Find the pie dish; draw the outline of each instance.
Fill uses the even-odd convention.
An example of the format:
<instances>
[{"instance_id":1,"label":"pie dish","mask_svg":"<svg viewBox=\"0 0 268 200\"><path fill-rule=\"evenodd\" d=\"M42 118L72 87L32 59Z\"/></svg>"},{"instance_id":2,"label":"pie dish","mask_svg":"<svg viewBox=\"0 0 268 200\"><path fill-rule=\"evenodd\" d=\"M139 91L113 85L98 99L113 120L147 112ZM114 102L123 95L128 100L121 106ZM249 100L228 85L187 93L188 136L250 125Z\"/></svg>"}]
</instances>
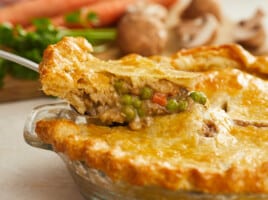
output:
<instances>
[{"instance_id":1,"label":"pie dish","mask_svg":"<svg viewBox=\"0 0 268 200\"><path fill-rule=\"evenodd\" d=\"M64 162L83 196L89 200L116 200L161 200L217 200L264 200L268 199L268 195L255 193L247 194L236 193L222 194L215 194L199 192L176 190L171 190L155 186L146 187L140 186L136 186L119 181L114 181L103 172L89 165L85 164L85 162L76 160L72 160L65 154L57 151L58 154ZM78 114L65 101L53 104L47 104L39 106L33 109L25 123L24 134L24 138L28 144L34 147L52 151L56 151L52 145L44 142L38 137L35 131L36 126L36 122L45 119L67 119L76 123L86 123L86 117Z\"/></svg>"},{"instance_id":2,"label":"pie dish","mask_svg":"<svg viewBox=\"0 0 268 200\"><path fill-rule=\"evenodd\" d=\"M43 91L49 95L57 96L67 100L80 114L75 115L76 111L68 112L67 117L60 115L58 110L54 116L45 116L34 121L33 127L39 142L46 144L71 162L77 162L97 171L110 180L112 184L125 184L133 188L137 187L146 190L151 187L159 192L147 199L178 199L160 191L167 191L173 194L199 194L216 199L223 195L227 198L242 199L248 198L248 194L254 195L251 199L268 198L268 97L268 84L266 79L268 71L268 57L255 57L237 45L210 46L181 51L170 57L155 56L147 58L132 54L118 60L108 61L102 61L96 58L90 53L92 47L82 38L75 38L67 37L58 43L47 48L40 66L40 74ZM124 107L127 103L121 97L126 95L130 96L132 100L137 97L146 107L145 116L139 114L138 108L131 104L136 116L130 119L124 111ZM187 106L181 109L172 104L175 110L170 110L169 101L178 102L185 101ZM166 99L166 104L152 100L155 93L162 93ZM118 80L128 84L126 92L118 91L116 84ZM143 98L142 90L146 87L150 88L153 94L147 99ZM116 114L102 118L106 112L116 108ZM156 111L147 109L158 103ZM93 123L92 116L99 121ZM138 117L139 124L133 123ZM118 114L122 119L117 120ZM149 116L150 122L146 121Z\"/></svg>"}]
</instances>

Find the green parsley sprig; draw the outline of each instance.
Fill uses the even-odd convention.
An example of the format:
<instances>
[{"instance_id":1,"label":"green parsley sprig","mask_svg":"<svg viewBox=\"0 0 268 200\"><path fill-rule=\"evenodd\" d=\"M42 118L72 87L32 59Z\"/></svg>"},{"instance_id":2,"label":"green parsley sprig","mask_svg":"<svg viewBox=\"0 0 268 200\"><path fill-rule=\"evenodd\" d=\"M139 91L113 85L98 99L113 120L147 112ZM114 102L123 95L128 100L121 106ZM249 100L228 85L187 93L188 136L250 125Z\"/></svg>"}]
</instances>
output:
<instances>
[{"instance_id":1,"label":"green parsley sprig","mask_svg":"<svg viewBox=\"0 0 268 200\"><path fill-rule=\"evenodd\" d=\"M46 47L50 44L53 44L57 42L65 36L80 36L84 37L94 46L105 44L115 40L116 35L116 31L112 28L94 29L69 29L59 28L52 25L49 19L45 18L43 19L37 19L33 21L33 24L35 31L27 31L20 26L13 26L7 23L0 24L0 48L7 50L38 63L41 61L43 52ZM37 79L39 75L35 72L19 65L5 60L0 60L0 87L4 76L8 73L15 77L19 78L28 79Z\"/></svg>"},{"instance_id":2,"label":"green parsley sprig","mask_svg":"<svg viewBox=\"0 0 268 200\"><path fill-rule=\"evenodd\" d=\"M97 25L99 23L99 19L98 15L94 12L93 11L89 11L86 16L86 18L83 18L81 14L82 13L81 10L75 10L77 11L70 12L65 15L65 22L68 24L76 24L81 25L90 23L94 25Z\"/></svg>"}]
</instances>

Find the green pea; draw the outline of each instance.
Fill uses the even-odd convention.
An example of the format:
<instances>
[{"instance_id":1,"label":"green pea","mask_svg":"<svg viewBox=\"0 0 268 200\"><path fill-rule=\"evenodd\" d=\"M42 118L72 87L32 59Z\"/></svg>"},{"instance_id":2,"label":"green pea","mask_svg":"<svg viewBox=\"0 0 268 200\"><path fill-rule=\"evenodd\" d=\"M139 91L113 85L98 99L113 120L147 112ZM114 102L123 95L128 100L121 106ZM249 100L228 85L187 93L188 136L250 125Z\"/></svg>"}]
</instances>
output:
<instances>
[{"instance_id":1,"label":"green pea","mask_svg":"<svg viewBox=\"0 0 268 200\"><path fill-rule=\"evenodd\" d=\"M146 99L150 99L151 98L153 94L153 90L152 89L148 87L145 87L141 89L141 94L140 95L141 99L146 100Z\"/></svg>"},{"instance_id":2,"label":"green pea","mask_svg":"<svg viewBox=\"0 0 268 200\"><path fill-rule=\"evenodd\" d=\"M132 105L136 108L140 108L142 104L141 100L137 97L134 97L132 100Z\"/></svg>"},{"instance_id":3,"label":"green pea","mask_svg":"<svg viewBox=\"0 0 268 200\"><path fill-rule=\"evenodd\" d=\"M181 112L186 110L188 106L188 102L184 100L180 100L179 102L178 100L178 111Z\"/></svg>"},{"instance_id":4,"label":"green pea","mask_svg":"<svg viewBox=\"0 0 268 200\"><path fill-rule=\"evenodd\" d=\"M207 99L206 95L204 93L196 91L192 91L194 92L191 92L189 96L196 102L204 105L206 103Z\"/></svg>"},{"instance_id":5,"label":"green pea","mask_svg":"<svg viewBox=\"0 0 268 200\"><path fill-rule=\"evenodd\" d=\"M127 94L123 95L121 98L121 102L125 105L131 105L132 103L132 96Z\"/></svg>"},{"instance_id":6,"label":"green pea","mask_svg":"<svg viewBox=\"0 0 268 200\"><path fill-rule=\"evenodd\" d=\"M138 107L137 112L140 117L144 117L146 113L144 109L143 108L139 108Z\"/></svg>"},{"instance_id":7,"label":"green pea","mask_svg":"<svg viewBox=\"0 0 268 200\"><path fill-rule=\"evenodd\" d=\"M147 113L147 109L148 110L145 104L141 102L141 105L138 109L137 107L137 112L140 117L145 117Z\"/></svg>"},{"instance_id":8,"label":"green pea","mask_svg":"<svg viewBox=\"0 0 268 200\"><path fill-rule=\"evenodd\" d=\"M131 106L127 105L126 107L125 105L122 109L122 112L125 116L126 120L129 122L135 119L136 115L136 113L135 109Z\"/></svg>"},{"instance_id":9,"label":"green pea","mask_svg":"<svg viewBox=\"0 0 268 200\"><path fill-rule=\"evenodd\" d=\"M166 106L166 109L171 112L176 112L178 109L178 103L176 99L169 99Z\"/></svg>"},{"instance_id":10,"label":"green pea","mask_svg":"<svg viewBox=\"0 0 268 200\"><path fill-rule=\"evenodd\" d=\"M115 81L114 86L115 90L120 94L123 94L128 93L128 89L127 85L124 81L120 80L116 80L118 81Z\"/></svg>"},{"instance_id":11,"label":"green pea","mask_svg":"<svg viewBox=\"0 0 268 200\"><path fill-rule=\"evenodd\" d=\"M169 112L179 112L184 111L186 110L188 105L187 101L183 101L183 100L178 101L175 99L169 99L167 103L166 108Z\"/></svg>"}]
</instances>

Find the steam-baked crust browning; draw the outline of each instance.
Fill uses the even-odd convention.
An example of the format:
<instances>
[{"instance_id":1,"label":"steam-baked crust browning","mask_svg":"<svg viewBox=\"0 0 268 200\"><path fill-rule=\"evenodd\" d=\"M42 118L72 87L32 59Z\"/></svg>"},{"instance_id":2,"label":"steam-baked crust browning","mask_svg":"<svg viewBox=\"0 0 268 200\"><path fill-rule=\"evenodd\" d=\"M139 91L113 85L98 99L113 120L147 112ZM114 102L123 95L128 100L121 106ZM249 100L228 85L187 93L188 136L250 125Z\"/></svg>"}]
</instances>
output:
<instances>
[{"instance_id":1,"label":"steam-baked crust browning","mask_svg":"<svg viewBox=\"0 0 268 200\"><path fill-rule=\"evenodd\" d=\"M66 38L57 44L49 47L45 52L44 59L40 66L41 79L44 91L50 94L66 98L83 112L83 98L76 101L68 95L82 89L85 90L97 84L94 89L98 92L105 91L105 76L90 76L90 71L101 71L118 76L127 76L139 82L141 76L147 81L151 81L149 77L156 76L161 79L165 79L195 91L203 91L208 99L207 105L195 104L190 109L184 112L160 116L155 116L152 124L140 130L134 131L122 126L109 127L92 124L76 124L71 121L63 119L45 119L38 122L36 126L36 132L43 141L53 145L56 151L63 152L74 160L82 160L92 167L102 170L114 180L122 180L137 185L154 185L176 190L199 191L213 193L268 193L268 87L267 76L268 62L266 57L255 57L238 46L232 45L204 47L179 52L171 57L161 57L157 56L146 58L135 55L130 55L116 61L101 61L89 54L90 46L82 38ZM90 95L92 90L88 90Z\"/></svg>"}]
</instances>

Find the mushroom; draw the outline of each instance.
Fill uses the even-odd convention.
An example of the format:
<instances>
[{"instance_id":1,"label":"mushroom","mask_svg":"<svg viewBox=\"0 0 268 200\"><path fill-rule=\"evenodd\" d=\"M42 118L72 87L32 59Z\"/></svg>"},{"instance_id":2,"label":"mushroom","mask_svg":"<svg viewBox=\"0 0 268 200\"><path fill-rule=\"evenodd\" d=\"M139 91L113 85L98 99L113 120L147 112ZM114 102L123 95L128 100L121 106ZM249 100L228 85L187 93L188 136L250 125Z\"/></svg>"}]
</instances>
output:
<instances>
[{"instance_id":1,"label":"mushroom","mask_svg":"<svg viewBox=\"0 0 268 200\"><path fill-rule=\"evenodd\" d=\"M168 36L167 30L164 23L167 13L166 9L159 5L151 5L151 4L144 7L133 8L127 13L122 17L118 24L117 33L117 37L118 45L121 50L124 54L131 53L137 53L145 56L149 56L162 53L165 47L167 42Z\"/></svg>"},{"instance_id":2,"label":"mushroom","mask_svg":"<svg viewBox=\"0 0 268 200\"><path fill-rule=\"evenodd\" d=\"M207 14L192 20L187 20L181 21L181 22L177 27L177 33L180 43L180 47L183 48L189 48L208 44L212 43L215 38L217 34L218 26L218 22L216 18L212 15L211 14Z\"/></svg>"},{"instance_id":3,"label":"mushroom","mask_svg":"<svg viewBox=\"0 0 268 200\"><path fill-rule=\"evenodd\" d=\"M153 4L155 3L148 4L145 2L141 1L139 2L133 6L130 6L128 10L128 13L139 13L143 15L148 15L149 17L153 17L158 19L164 22L166 19L168 15L168 13L167 9L159 4Z\"/></svg>"},{"instance_id":4,"label":"mushroom","mask_svg":"<svg viewBox=\"0 0 268 200\"><path fill-rule=\"evenodd\" d=\"M264 25L262 24L262 20L264 16L264 14L261 10L257 10L255 14L250 18L246 20L242 20L237 23L235 27L234 36L234 41L240 44L244 47L250 50L256 50L262 46L265 42L266 36Z\"/></svg>"},{"instance_id":5,"label":"mushroom","mask_svg":"<svg viewBox=\"0 0 268 200\"><path fill-rule=\"evenodd\" d=\"M220 6L217 0L191 0L190 4L186 7L186 9L182 12L181 17L183 20L188 19L193 19L204 15L209 13L210 14L216 17L217 20L220 21L222 20L222 15L221 11Z\"/></svg>"}]
</instances>

